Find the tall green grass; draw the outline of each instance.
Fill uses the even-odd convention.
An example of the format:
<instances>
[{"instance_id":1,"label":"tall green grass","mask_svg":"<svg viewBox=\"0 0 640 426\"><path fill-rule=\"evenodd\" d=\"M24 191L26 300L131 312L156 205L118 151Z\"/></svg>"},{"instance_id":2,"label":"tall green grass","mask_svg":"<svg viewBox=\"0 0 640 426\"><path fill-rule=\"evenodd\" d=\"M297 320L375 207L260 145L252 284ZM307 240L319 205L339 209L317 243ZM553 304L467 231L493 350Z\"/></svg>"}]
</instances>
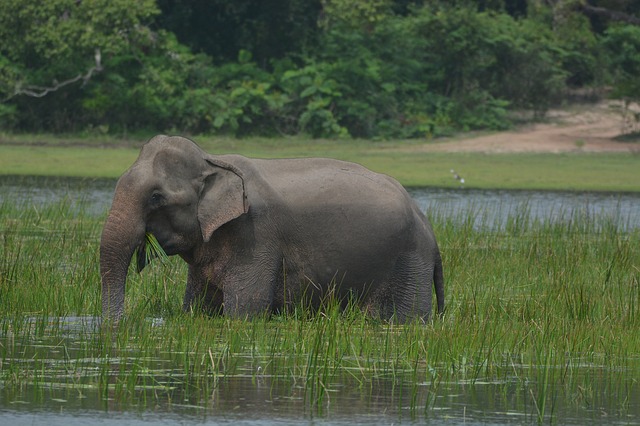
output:
<instances>
[{"instance_id":1,"label":"tall green grass","mask_svg":"<svg viewBox=\"0 0 640 426\"><path fill-rule=\"evenodd\" d=\"M566 410L590 412L589 407L606 407L622 419L640 415L632 397L639 392L640 230L621 232L609 218L575 215L562 222L530 221L525 210L513 214L506 223L475 222L482 209L456 215L435 209L429 212L441 249L445 267L447 310L444 317L429 323L391 324L367 316L353 303L344 311L330 301L321 312L306 312L303 307L282 315L241 320L181 312L181 302L186 280L186 267L177 257L151 264L141 275L131 271L127 291L127 315L118 329L99 328L92 318L101 316L98 246L104 216L91 215L65 201L39 208L31 204L4 201L0 206L0 391L16 400L44 401L82 395L102 408L150 407L159 404L206 404L218 388L235 380L244 380L256 387L267 385L303 400L306 408L319 414L329 409L338 389L356 389L365 397L374 397L380 388L388 389L400 412L415 416L431 416L447 402L447 395L474 392L486 385L502 389L490 404L515 407L539 422L561 418ZM87 318L87 325L74 323L73 317Z\"/></svg>"}]
</instances>

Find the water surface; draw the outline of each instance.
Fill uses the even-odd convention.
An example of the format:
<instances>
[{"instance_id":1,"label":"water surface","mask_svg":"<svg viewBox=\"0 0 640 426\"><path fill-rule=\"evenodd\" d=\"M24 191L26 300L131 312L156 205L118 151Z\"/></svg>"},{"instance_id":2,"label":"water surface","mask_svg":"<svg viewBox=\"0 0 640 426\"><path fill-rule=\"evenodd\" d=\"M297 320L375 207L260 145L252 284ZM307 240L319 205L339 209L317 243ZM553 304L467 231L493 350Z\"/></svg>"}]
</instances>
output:
<instances>
[{"instance_id":1,"label":"water surface","mask_svg":"<svg viewBox=\"0 0 640 426\"><path fill-rule=\"evenodd\" d=\"M446 189L436 188L408 188L409 192L423 209L464 216L470 212L474 213L476 225L504 223L515 214L530 220L555 221L567 221L579 216L583 218L596 217L607 217L623 231L640 227L640 193L582 192L558 191L484 190L457 188ZM74 205L82 206L89 212L99 215L105 213L110 207L116 183L116 179L95 179L28 177L0 176L0 202L7 198L39 205L66 200Z\"/></svg>"},{"instance_id":2,"label":"water surface","mask_svg":"<svg viewBox=\"0 0 640 426\"><path fill-rule=\"evenodd\" d=\"M275 376L260 371L274 355L237 355L241 361L232 377L210 377L210 383L195 382L177 359L183 360L183 356L158 348L152 353L142 353L131 347L126 353L96 356L92 348L100 338L99 320L91 317L30 319L19 327L33 327L32 338L20 342L0 341L0 345L16 345L15 352L20 358L0 358L17 372L30 371L39 378L28 384L12 385L10 378L0 382L0 423L9 425L28 424L44 425L107 424L231 424L254 425L297 424L320 425L423 424L510 425L537 423L536 407L532 397L537 384L522 380L524 371L538 367L509 362L502 371L494 372L491 376L458 374L459 380L434 383L428 380L415 380L414 371L395 371L393 377L383 375L363 385L347 375L338 377L330 383L325 395L317 405L309 401L309 388L285 376ZM570 376L589 375L591 386L588 397L580 396L581 390L556 384L549 390L555 422L568 425L611 424L631 424L640 421L640 400L617 392L636 387L634 378L612 373L604 366L594 365L592 358L575 358ZM126 390L130 404L119 404L117 379L122 380L122 369L135 372L142 380ZM100 389L99 375L107 375L108 389ZM552 375L565 374L566 366L553 367ZM621 413L619 397L629 399ZM154 327L162 327L162 320L150 320ZM553 419L548 413L545 423Z\"/></svg>"}]
</instances>

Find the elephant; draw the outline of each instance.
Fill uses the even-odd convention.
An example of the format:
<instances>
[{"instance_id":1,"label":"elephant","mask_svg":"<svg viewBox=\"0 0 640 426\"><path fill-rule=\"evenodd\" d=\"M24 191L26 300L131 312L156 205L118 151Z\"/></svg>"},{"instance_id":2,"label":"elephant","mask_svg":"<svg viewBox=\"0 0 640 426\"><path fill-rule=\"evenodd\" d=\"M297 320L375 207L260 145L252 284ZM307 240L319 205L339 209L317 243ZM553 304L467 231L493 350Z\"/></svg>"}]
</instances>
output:
<instances>
[{"instance_id":1,"label":"elephant","mask_svg":"<svg viewBox=\"0 0 640 426\"><path fill-rule=\"evenodd\" d=\"M438 312L444 311L444 279L441 255L430 223L404 188L394 179L354 163L325 158L255 159L235 154L209 155L191 140L183 137L158 135L144 143L136 161L117 181L111 208L104 223L100 243L100 266L103 319L118 322L124 316L125 288L129 266L137 251L137 271L141 271L149 261L144 255L147 234L151 233L168 256L179 255L188 265L186 289L182 306L185 311L195 310L237 318L282 312L303 302L312 309L322 309L323 299L331 295L343 305L347 299L356 301L364 312L392 321L428 320L431 314L433 286L436 294Z\"/></svg>"}]
</instances>

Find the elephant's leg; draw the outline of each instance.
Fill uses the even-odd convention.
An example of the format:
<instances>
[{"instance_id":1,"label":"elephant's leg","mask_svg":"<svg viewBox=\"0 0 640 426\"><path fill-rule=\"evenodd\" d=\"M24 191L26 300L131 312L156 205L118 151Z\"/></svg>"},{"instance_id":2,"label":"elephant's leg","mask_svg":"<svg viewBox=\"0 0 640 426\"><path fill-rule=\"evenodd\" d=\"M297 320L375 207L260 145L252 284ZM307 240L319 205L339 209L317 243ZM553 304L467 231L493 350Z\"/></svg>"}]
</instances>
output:
<instances>
[{"instance_id":1,"label":"elephant's leg","mask_svg":"<svg viewBox=\"0 0 640 426\"><path fill-rule=\"evenodd\" d=\"M264 265L249 265L232 271L227 276L224 283L224 308L223 308L225 316L240 318L256 316L273 311L275 278Z\"/></svg>"},{"instance_id":2,"label":"elephant's leg","mask_svg":"<svg viewBox=\"0 0 640 426\"><path fill-rule=\"evenodd\" d=\"M223 309L225 315L234 318L254 317L262 314L272 312L272 292L263 291L250 291L245 288L236 291L228 289L229 286L225 285ZM254 287L257 285L252 283L249 287Z\"/></svg>"},{"instance_id":3,"label":"elephant's leg","mask_svg":"<svg viewBox=\"0 0 640 426\"><path fill-rule=\"evenodd\" d=\"M399 256L388 283L388 297L382 301L381 314L386 319L394 319L402 323L419 318L424 321L429 319L432 303L433 265L430 269L421 257L415 253L406 253Z\"/></svg>"},{"instance_id":4,"label":"elephant's leg","mask_svg":"<svg viewBox=\"0 0 640 426\"><path fill-rule=\"evenodd\" d=\"M222 314L223 302L223 293L216 286L210 283L200 269L190 266L187 280L187 284L183 304L183 310L189 312L200 303L203 310L212 314Z\"/></svg>"}]
</instances>

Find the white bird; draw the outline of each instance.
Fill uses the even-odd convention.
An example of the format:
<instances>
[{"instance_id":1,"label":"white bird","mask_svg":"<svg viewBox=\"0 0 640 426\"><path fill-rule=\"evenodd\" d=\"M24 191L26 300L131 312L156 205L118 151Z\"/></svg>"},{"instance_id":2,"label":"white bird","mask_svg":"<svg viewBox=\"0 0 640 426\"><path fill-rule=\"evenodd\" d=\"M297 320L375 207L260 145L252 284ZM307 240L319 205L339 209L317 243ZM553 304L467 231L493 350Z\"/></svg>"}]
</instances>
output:
<instances>
[{"instance_id":1,"label":"white bird","mask_svg":"<svg viewBox=\"0 0 640 426\"><path fill-rule=\"evenodd\" d=\"M464 184L465 180L457 173L456 173L454 169L452 169L449 171L453 174L453 178L457 180L462 184Z\"/></svg>"}]
</instances>

